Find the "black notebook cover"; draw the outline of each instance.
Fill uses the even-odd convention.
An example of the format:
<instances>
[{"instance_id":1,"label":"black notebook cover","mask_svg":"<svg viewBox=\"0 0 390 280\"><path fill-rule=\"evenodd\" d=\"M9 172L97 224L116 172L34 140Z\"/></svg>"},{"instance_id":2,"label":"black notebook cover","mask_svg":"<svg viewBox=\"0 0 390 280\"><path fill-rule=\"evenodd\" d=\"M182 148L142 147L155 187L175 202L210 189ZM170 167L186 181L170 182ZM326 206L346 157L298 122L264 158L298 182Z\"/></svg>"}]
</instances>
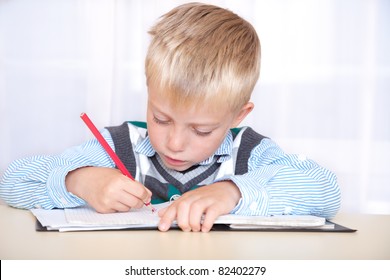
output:
<instances>
[{"instance_id":1,"label":"black notebook cover","mask_svg":"<svg viewBox=\"0 0 390 280\"><path fill-rule=\"evenodd\" d=\"M256 228L234 229L228 225L222 224L216 224L212 227L212 231L235 231L233 232L241 231L239 232L247 231L270 232L355 232L358 230L345 227L341 225L328 221L326 222L334 225L334 228L276 228L278 229L272 228ZM149 228L136 228L114 229L103 229L103 231L127 231L132 230L130 231L139 230L156 230L156 228L152 228L148 227ZM56 232L56 230L47 230L47 228L42 226L40 222L36 219L36 231L52 231ZM177 227L173 227L172 230L180 230ZM102 231L101 229L97 231Z\"/></svg>"}]
</instances>

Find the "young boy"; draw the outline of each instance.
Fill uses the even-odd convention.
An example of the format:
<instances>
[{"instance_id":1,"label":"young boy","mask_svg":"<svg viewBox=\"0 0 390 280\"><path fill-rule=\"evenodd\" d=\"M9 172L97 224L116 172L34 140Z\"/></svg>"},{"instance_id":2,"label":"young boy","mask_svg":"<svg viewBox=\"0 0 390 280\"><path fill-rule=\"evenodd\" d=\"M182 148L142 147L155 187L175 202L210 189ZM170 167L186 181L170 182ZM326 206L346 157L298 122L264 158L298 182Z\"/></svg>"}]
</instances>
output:
<instances>
[{"instance_id":1,"label":"young boy","mask_svg":"<svg viewBox=\"0 0 390 280\"><path fill-rule=\"evenodd\" d=\"M129 122L102 130L102 134L124 163L136 180L132 181L120 173L99 143L94 139L55 156L36 156L14 161L4 173L0 187L0 196L11 206L27 209L37 207L48 209L74 207L88 203L99 212L106 213L138 208L151 201L157 203L169 200L173 195L180 194L180 198L171 203L169 207L160 211L160 231L167 231L175 219L183 231L209 231L218 216L228 213L247 215L311 214L331 218L337 213L340 203L340 193L334 174L302 156L286 154L271 140L246 127L240 129L236 128L255 106L249 100L259 75L260 65L260 43L254 28L247 22L233 13L218 7L196 3L191 3L177 7L162 17L150 32L152 39L146 58L146 73L148 90L147 123Z\"/></svg>"}]
</instances>

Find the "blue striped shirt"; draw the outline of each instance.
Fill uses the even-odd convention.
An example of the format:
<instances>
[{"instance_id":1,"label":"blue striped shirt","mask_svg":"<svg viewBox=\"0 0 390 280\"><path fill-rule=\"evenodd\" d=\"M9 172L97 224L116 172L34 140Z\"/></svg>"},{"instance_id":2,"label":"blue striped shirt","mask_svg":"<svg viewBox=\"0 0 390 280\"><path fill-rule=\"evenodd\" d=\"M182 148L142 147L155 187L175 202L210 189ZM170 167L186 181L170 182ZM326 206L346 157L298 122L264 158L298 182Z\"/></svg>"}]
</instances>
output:
<instances>
[{"instance_id":1,"label":"blue striped shirt","mask_svg":"<svg viewBox=\"0 0 390 280\"><path fill-rule=\"evenodd\" d=\"M340 192L335 175L331 172L304 156L284 153L276 143L269 139L265 138L251 152L248 163L248 173L241 175L234 175L227 178L235 183L241 191L242 197L232 213L243 215L278 215L282 214L303 215L307 214L331 218L336 214L340 206ZM48 156L33 156L13 161L0 179L0 197L7 203L12 206L25 209L38 208L50 209L55 208L66 208L84 205L87 202L67 191L65 184L65 177L69 172L78 168L88 166L115 167L114 163L95 138L80 145L70 148L58 155ZM230 132L213 156L200 163L206 165L210 163L215 155L220 155L219 161L228 160L232 151L232 136ZM147 136L136 148L135 152L151 156L156 154ZM105 128L101 133L112 148L115 149L110 133Z\"/></svg>"}]
</instances>

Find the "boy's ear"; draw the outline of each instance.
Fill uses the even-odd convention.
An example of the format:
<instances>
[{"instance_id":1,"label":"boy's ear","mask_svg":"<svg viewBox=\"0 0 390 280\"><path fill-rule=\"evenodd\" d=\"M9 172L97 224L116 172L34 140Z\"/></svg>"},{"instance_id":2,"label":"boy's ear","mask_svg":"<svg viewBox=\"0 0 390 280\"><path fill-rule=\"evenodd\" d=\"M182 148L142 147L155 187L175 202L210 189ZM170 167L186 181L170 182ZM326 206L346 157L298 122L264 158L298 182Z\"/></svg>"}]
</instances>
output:
<instances>
[{"instance_id":1,"label":"boy's ear","mask_svg":"<svg viewBox=\"0 0 390 280\"><path fill-rule=\"evenodd\" d=\"M242 107L236 116L235 119L232 124L232 127L237 127L245 118L254 108L254 103L250 102L248 102Z\"/></svg>"}]
</instances>

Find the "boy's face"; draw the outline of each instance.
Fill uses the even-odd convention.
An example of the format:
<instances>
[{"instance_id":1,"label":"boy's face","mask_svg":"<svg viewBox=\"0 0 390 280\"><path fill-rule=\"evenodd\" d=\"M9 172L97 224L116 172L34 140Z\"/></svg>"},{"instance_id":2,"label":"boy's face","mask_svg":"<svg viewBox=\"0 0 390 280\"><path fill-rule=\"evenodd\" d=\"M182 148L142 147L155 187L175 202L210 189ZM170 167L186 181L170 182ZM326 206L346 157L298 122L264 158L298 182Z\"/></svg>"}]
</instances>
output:
<instances>
[{"instance_id":1,"label":"boy's face","mask_svg":"<svg viewBox=\"0 0 390 280\"><path fill-rule=\"evenodd\" d=\"M230 128L236 126L239 122L237 114L233 114L229 109L219 107L217 110L208 104L189 108L186 106L176 106L159 93L157 87L149 86L147 113L148 132L150 139L152 145L167 167L179 171L183 171L211 156L221 144Z\"/></svg>"}]
</instances>

